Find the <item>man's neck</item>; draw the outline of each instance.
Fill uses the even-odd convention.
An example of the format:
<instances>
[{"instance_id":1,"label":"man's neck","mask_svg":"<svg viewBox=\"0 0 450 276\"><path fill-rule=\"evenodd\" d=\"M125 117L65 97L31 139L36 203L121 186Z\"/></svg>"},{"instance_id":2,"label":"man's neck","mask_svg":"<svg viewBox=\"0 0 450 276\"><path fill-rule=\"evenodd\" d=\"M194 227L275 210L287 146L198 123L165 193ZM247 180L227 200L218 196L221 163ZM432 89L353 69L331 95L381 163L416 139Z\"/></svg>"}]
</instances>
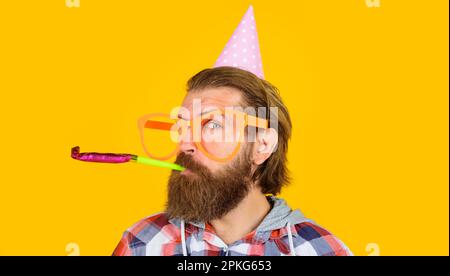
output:
<instances>
[{"instance_id":1,"label":"man's neck","mask_svg":"<svg viewBox=\"0 0 450 276\"><path fill-rule=\"evenodd\" d=\"M221 218L210 222L218 236L227 244L231 244L236 241L243 238L247 234L255 230L269 212L271 207L265 195L257 188L253 187L245 198L240 202L238 206Z\"/></svg>"}]
</instances>

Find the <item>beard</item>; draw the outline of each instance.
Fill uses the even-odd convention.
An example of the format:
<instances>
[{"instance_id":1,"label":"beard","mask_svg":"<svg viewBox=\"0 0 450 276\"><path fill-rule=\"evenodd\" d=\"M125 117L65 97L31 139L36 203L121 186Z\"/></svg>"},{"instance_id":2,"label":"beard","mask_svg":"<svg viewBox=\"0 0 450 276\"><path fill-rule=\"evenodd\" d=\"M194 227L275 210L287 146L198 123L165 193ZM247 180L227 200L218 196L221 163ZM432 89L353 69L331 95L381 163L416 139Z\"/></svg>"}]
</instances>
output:
<instances>
[{"instance_id":1,"label":"beard","mask_svg":"<svg viewBox=\"0 0 450 276\"><path fill-rule=\"evenodd\" d=\"M177 156L176 163L191 171L187 174L182 174L177 171L172 171L168 184L168 200L166 206L166 212L170 218L179 218L193 222L208 222L222 217L236 207L248 194L252 185L250 180L251 174L251 162L248 156L249 150L247 145L247 150L243 150L241 154L227 166L216 173L213 173L206 167L193 160L191 156L182 152Z\"/></svg>"}]
</instances>

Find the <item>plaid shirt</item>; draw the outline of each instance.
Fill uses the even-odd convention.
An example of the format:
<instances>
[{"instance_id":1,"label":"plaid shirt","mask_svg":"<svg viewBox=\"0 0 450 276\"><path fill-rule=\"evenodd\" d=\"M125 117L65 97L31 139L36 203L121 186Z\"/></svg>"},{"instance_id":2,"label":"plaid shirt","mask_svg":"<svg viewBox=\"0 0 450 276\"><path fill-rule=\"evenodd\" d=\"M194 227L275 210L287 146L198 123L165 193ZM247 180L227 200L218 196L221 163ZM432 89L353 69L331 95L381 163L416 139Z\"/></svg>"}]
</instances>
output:
<instances>
[{"instance_id":1,"label":"plaid shirt","mask_svg":"<svg viewBox=\"0 0 450 276\"><path fill-rule=\"evenodd\" d=\"M185 242L188 255L197 256L272 256L284 256L288 255L307 256L343 256L352 255L351 251L336 237L310 220L304 218L301 222L290 225L290 232L286 227L282 227L268 231L258 231L258 228L241 239L227 246L215 233L210 224L186 223L185 232ZM126 231L113 253L114 256L141 256L145 255L170 256L183 255L181 235L181 219L169 219L165 212L142 219ZM279 220L272 208L264 220L284 222ZM289 241L290 237L295 252L292 252Z\"/></svg>"}]
</instances>

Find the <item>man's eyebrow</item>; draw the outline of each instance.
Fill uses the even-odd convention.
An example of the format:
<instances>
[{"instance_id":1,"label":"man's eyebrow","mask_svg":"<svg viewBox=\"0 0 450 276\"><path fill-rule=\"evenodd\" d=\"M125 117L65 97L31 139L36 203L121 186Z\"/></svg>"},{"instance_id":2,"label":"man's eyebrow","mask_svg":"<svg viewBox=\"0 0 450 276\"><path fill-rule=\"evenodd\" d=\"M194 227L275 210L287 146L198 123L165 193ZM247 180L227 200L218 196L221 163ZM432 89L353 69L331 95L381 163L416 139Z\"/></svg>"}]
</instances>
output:
<instances>
[{"instance_id":1,"label":"man's eyebrow","mask_svg":"<svg viewBox=\"0 0 450 276\"><path fill-rule=\"evenodd\" d=\"M202 112L201 112L199 116L201 116L208 113L213 112L219 110L216 108L214 109L208 109ZM178 114L177 118L178 116L178 118L184 120L188 120L182 117L184 116L182 114Z\"/></svg>"},{"instance_id":2,"label":"man's eyebrow","mask_svg":"<svg viewBox=\"0 0 450 276\"><path fill-rule=\"evenodd\" d=\"M202 112L200 115L201 116L208 113L213 112L219 110L216 108L214 109L212 109L208 110L208 109Z\"/></svg>"}]
</instances>

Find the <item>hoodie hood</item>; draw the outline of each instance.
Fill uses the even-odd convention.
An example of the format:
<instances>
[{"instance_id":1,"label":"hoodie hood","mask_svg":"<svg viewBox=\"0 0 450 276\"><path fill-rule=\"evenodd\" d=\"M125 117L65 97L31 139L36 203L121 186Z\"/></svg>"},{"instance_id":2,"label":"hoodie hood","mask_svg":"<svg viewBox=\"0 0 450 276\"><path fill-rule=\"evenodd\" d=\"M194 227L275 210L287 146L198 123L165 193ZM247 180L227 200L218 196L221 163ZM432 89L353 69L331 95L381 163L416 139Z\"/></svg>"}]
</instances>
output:
<instances>
[{"instance_id":1,"label":"hoodie hood","mask_svg":"<svg viewBox=\"0 0 450 276\"><path fill-rule=\"evenodd\" d=\"M303 213L299 210L292 210L283 199L272 196L267 198L272 202L273 206L269 213L266 216L258 227L257 226L256 232L264 232L271 231L286 227L289 222L292 225L298 224L303 222L312 221L304 217Z\"/></svg>"}]
</instances>

